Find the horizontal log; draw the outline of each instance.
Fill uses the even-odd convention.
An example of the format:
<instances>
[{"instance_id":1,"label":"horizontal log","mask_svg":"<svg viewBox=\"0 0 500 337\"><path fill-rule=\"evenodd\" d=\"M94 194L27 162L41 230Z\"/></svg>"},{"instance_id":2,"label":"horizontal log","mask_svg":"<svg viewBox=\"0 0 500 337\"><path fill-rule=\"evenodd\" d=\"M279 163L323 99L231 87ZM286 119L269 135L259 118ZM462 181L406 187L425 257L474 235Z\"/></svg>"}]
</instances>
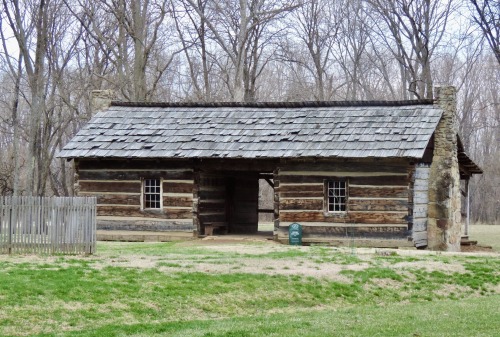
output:
<instances>
[{"instance_id":1,"label":"horizontal log","mask_svg":"<svg viewBox=\"0 0 500 337\"><path fill-rule=\"evenodd\" d=\"M279 208L283 210L323 210L324 204L323 200L317 199L281 199L280 202Z\"/></svg>"},{"instance_id":2,"label":"horizontal log","mask_svg":"<svg viewBox=\"0 0 500 337\"><path fill-rule=\"evenodd\" d=\"M163 193L192 193L194 188L194 184L193 183L173 182L164 181L163 184Z\"/></svg>"},{"instance_id":3,"label":"horizontal log","mask_svg":"<svg viewBox=\"0 0 500 337\"><path fill-rule=\"evenodd\" d=\"M409 181L408 176L404 175L392 175L390 176L366 177L350 177L348 180L349 184L358 185L389 186L409 186Z\"/></svg>"},{"instance_id":4,"label":"horizontal log","mask_svg":"<svg viewBox=\"0 0 500 337\"><path fill-rule=\"evenodd\" d=\"M200 168L205 172L213 171L217 172L224 171L243 171L245 175L253 174L257 178L259 173L273 172L279 164L279 159L254 159L256 158L249 159L217 159L207 158L200 164Z\"/></svg>"},{"instance_id":5,"label":"horizontal log","mask_svg":"<svg viewBox=\"0 0 500 337\"><path fill-rule=\"evenodd\" d=\"M349 186L348 191L349 197L354 197L377 198L408 198L408 187L365 187Z\"/></svg>"},{"instance_id":6,"label":"horizontal log","mask_svg":"<svg viewBox=\"0 0 500 337\"><path fill-rule=\"evenodd\" d=\"M391 248L408 247L413 247L413 243L406 239L378 239L374 238L370 239L342 238L333 237L329 238L321 237L306 237L302 239L303 244L307 245L316 243L324 245L340 246L359 247ZM278 241L284 243L288 243L288 237L278 237Z\"/></svg>"},{"instance_id":7,"label":"horizontal log","mask_svg":"<svg viewBox=\"0 0 500 337\"><path fill-rule=\"evenodd\" d=\"M184 209L170 209L166 207L164 211L158 210L142 210L137 207L104 206L97 206L97 216L105 216L138 217L147 218L170 219L192 219L192 211Z\"/></svg>"},{"instance_id":8,"label":"horizontal log","mask_svg":"<svg viewBox=\"0 0 500 337\"><path fill-rule=\"evenodd\" d=\"M407 224L407 212L397 213L389 213L383 212L379 213L367 212L348 212L349 222L359 223L363 223L384 224L384 223L391 224Z\"/></svg>"},{"instance_id":9,"label":"horizontal log","mask_svg":"<svg viewBox=\"0 0 500 337\"><path fill-rule=\"evenodd\" d=\"M193 179L193 172L189 170L185 171L178 171L180 170L170 171L147 170L135 171L112 171L108 170L104 171L95 171L79 170L79 179L82 180L139 180L142 178L152 178L159 179L159 178L175 180L186 180Z\"/></svg>"},{"instance_id":10,"label":"horizontal log","mask_svg":"<svg viewBox=\"0 0 500 337\"><path fill-rule=\"evenodd\" d=\"M77 159L77 167L82 170L94 170L98 169L109 170L133 170L131 169L145 170L180 169L190 169L194 166L191 160L175 160L163 159L159 160L155 159L147 160L140 159L120 160L83 159Z\"/></svg>"},{"instance_id":11,"label":"horizontal log","mask_svg":"<svg viewBox=\"0 0 500 337\"><path fill-rule=\"evenodd\" d=\"M176 197L164 196L163 199L163 203L164 207L170 206L174 206L191 207L193 204L193 200L192 198L184 197Z\"/></svg>"},{"instance_id":12,"label":"horizontal log","mask_svg":"<svg viewBox=\"0 0 500 337\"><path fill-rule=\"evenodd\" d=\"M312 197L324 197L324 191L322 190L320 191L308 191L304 192L304 191L284 192L280 192L279 195L282 198L293 198Z\"/></svg>"},{"instance_id":13,"label":"horizontal log","mask_svg":"<svg viewBox=\"0 0 500 337\"><path fill-rule=\"evenodd\" d=\"M408 211L408 202L405 200L399 200L381 199L377 200L371 199L356 199L348 198L348 207L349 211Z\"/></svg>"},{"instance_id":14,"label":"horizontal log","mask_svg":"<svg viewBox=\"0 0 500 337\"><path fill-rule=\"evenodd\" d=\"M131 195L109 194L98 194L94 196L98 197L97 198L97 204L122 205L134 205L140 207L141 201L141 197L138 193L138 195Z\"/></svg>"},{"instance_id":15,"label":"horizontal log","mask_svg":"<svg viewBox=\"0 0 500 337\"><path fill-rule=\"evenodd\" d=\"M159 232L192 230L196 228L192 222L185 221L169 220L155 220L153 221L145 219L139 220L130 220L130 218L125 218L117 220L110 220L97 218L97 229L102 230L114 230L137 231L152 231Z\"/></svg>"},{"instance_id":16,"label":"horizontal log","mask_svg":"<svg viewBox=\"0 0 500 337\"><path fill-rule=\"evenodd\" d=\"M192 219L193 215L192 209L175 209L167 207L164 207L164 211L166 212L168 220L169 219Z\"/></svg>"},{"instance_id":17,"label":"horizontal log","mask_svg":"<svg viewBox=\"0 0 500 337\"><path fill-rule=\"evenodd\" d=\"M348 161L340 162L337 160L331 160L319 161L310 162L310 161L298 163L292 163L292 162L281 164L280 173L288 171L329 171L336 172L334 171L343 172L345 171L350 172L372 172L376 171L381 172L389 172L406 173L409 166L409 161L404 159L398 159L394 160L390 159L382 160L375 160L371 159L367 160L359 160L351 159Z\"/></svg>"},{"instance_id":18,"label":"horizontal log","mask_svg":"<svg viewBox=\"0 0 500 337\"><path fill-rule=\"evenodd\" d=\"M292 212L280 211L280 221L299 222L303 221L310 222L333 222L358 223L381 224L405 224L408 222L404 219L407 215L403 213L388 213L382 212L378 213L368 212L362 212L356 213L352 212L340 213L337 214L333 213L328 213L326 216L324 212L310 212L306 211L300 212Z\"/></svg>"},{"instance_id":19,"label":"horizontal log","mask_svg":"<svg viewBox=\"0 0 500 337\"><path fill-rule=\"evenodd\" d=\"M324 184L301 184L285 185L281 184L278 188L275 188L275 191L282 193L283 192L302 192L319 191L323 192L324 190Z\"/></svg>"},{"instance_id":20,"label":"horizontal log","mask_svg":"<svg viewBox=\"0 0 500 337\"><path fill-rule=\"evenodd\" d=\"M286 184L293 183L297 184L302 183L323 183L325 179L331 179L331 175L330 177L317 176L303 175L280 175L279 178L280 184Z\"/></svg>"},{"instance_id":21,"label":"horizontal log","mask_svg":"<svg viewBox=\"0 0 500 337\"><path fill-rule=\"evenodd\" d=\"M302 226L315 227L322 227L326 226L331 227L342 227L342 228L347 226L351 228L352 227L381 227L379 226L388 227L396 227L398 228L403 227L407 228L409 224L375 224L355 223L351 223L347 224L345 223L327 222L329 223L321 222L302 222L300 223ZM278 226L282 229L288 230L288 227L294 222L285 222L281 221Z\"/></svg>"},{"instance_id":22,"label":"horizontal log","mask_svg":"<svg viewBox=\"0 0 500 337\"><path fill-rule=\"evenodd\" d=\"M340 236L354 238L406 238L408 235L408 230L406 225L398 227L392 226L383 227L385 226L372 227L374 226L366 227L351 227L347 226L343 227L333 227L325 226L321 227L317 226L313 227L304 226L303 231L304 235L313 235L336 236Z\"/></svg>"},{"instance_id":23,"label":"horizontal log","mask_svg":"<svg viewBox=\"0 0 500 337\"><path fill-rule=\"evenodd\" d=\"M121 181L113 182L95 182L79 181L80 191L85 192L116 192L117 194L121 192L132 192L141 193L141 181L135 182L119 182Z\"/></svg>"}]
</instances>

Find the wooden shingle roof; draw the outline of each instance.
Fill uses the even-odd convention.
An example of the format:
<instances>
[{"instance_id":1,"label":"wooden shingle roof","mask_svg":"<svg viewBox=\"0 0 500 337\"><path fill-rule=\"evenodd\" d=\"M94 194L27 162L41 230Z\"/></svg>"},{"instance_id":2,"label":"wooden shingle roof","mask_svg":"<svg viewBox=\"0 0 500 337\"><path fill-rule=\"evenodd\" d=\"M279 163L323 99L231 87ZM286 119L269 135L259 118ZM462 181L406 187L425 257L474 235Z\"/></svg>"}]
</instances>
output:
<instances>
[{"instance_id":1,"label":"wooden shingle roof","mask_svg":"<svg viewBox=\"0 0 500 337\"><path fill-rule=\"evenodd\" d=\"M372 157L394 157L421 158L442 114L442 110L428 101L407 101L383 102L256 103L252 104L230 103L169 103L129 103L113 102L109 109L96 114L59 153L57 157L70 158L281 158L304 157L340 157L349 158Z\"/></svg>"}]
</instances>

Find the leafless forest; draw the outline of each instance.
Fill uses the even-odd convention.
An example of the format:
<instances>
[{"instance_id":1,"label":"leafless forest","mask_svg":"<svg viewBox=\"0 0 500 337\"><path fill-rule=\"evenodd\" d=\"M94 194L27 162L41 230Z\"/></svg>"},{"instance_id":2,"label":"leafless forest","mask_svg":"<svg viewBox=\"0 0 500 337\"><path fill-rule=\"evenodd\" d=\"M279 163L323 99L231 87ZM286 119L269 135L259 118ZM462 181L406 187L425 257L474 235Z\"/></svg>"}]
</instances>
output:
<instances>
[{"instance_id":1,"label":"leafless forest","mask_svg":"<svg viewBox=\"0 0 500 337\"><path fill-rule=\"evenodd\" d=\"M119 100L143 101L264 101L343 100L383 100L432 98L432 86L440 84L452 84L458 88L458 116L462 140L469 154L486 172L472 181L472 215L475 221L500 223L500 1L494 0L170 0L2 0L0 11L0 77L0 195L72 195L72 164L54 157L58 151L91 116L89 92L96 89L112 89Z\"/></svg>"}]
</instances>

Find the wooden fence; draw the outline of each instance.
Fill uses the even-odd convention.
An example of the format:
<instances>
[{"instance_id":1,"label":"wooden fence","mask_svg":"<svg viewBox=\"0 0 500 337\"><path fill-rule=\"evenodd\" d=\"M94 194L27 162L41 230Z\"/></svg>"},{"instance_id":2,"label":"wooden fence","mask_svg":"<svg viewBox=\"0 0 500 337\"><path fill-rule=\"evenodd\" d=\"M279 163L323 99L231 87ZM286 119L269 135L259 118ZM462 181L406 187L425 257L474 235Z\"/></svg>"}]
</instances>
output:
<instances>
[{"instance_id":1,"label":"wooden fence","mask_svg":"<svg viewBox=\"0 0 500 337\"><path fill-rule=\"evenodd\" d=\"M60 253L67 254L91 254L95 252L96 234L96 197L0 197L0 253L7 254L15 253L22 254L36 253L41 254L56 254Z\"/></svg>"}]
</instances>

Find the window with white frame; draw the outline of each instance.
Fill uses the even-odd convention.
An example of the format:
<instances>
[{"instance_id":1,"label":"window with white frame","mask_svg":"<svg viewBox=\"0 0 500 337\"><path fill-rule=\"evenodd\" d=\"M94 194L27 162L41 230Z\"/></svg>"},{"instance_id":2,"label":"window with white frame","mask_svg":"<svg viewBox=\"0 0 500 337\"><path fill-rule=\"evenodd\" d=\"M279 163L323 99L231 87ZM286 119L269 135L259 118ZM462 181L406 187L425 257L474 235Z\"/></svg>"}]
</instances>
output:
<instances>
[{"instance_id":1,"label":"window with white frame","mask_svg":"<svg viewBox=\"0 0 500 337\"><path fill-rule=\"evenodd\" d=\"M162 200L162 196L161 179L143 179L143 191L142 195L143 199L143 205L144 209L161 209Z\"/></svg>"},{"instance_id":2,"label":"window with white frame","mask_svg":"<svg viewBox=\"0 0 500 337\"><path fill-rule=\"evenodd\" d=\"M329 180L326 187L327 191L327 212L344 212L348 209L346 208L347 202L347 181L343 180Z\"/></svg>"}]
</instances>

